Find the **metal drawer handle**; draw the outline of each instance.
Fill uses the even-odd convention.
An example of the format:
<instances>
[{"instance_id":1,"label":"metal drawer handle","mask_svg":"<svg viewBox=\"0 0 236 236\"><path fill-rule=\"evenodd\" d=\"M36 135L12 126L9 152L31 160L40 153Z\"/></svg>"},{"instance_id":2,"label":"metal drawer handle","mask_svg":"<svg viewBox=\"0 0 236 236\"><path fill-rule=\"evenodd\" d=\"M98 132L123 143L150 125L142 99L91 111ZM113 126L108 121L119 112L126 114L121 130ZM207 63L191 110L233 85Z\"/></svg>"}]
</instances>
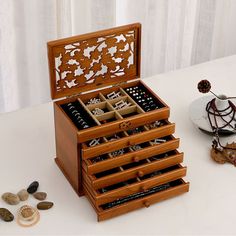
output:
<instances>
[{"instance_id":1,"label":"metal drawer handle","mask_svg":"<svg viewBox=\"0 0 236 236\"><path fill-rule=\"evenodd\" d=\"M134 162L139 162L139 157L138 156L134 156L133 159Z\"/></svg>"},{"instance_id":2,"label":"metal drawer handle","mask_svg":"<svg viewBox=\"0 0 236 236\"><path fill-rule=\"evenodd\" d=\"M138 171L137 175L139 176L137 177L143 177L144 176L144 172L142 171Z\"/></svg>"},{"instance_id":3,"label":"metal drawer handle","mask_svg":"<svg viewBox=\"0 0 236 236\"><path fill-rule=\"evenodd\" d=\"M143 203L146 208L148 208L150 206L150 202L148 201L144 201L144 203Z\"/></svg>"},{"instance_id":4,"label":"metal drawer handle","mask_svg":"<svg viewBox=\"0 0 236 236\"><path fill-rule=\"evenodd\" d=\"M147 189L147 187L145 186L141 186L140 189L142 192L146 191Z\"/></svg>"}]
</instances>

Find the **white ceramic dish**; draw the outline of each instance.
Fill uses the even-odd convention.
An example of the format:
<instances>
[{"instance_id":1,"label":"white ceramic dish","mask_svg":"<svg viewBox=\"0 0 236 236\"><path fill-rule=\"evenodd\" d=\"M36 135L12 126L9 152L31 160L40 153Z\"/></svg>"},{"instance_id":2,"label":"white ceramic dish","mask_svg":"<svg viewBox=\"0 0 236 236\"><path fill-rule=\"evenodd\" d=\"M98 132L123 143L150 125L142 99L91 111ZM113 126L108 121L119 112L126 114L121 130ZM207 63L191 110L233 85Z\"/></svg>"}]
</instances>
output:
<instances>
[{"instance_id":1,"label":"white ceramic dish","mask_svg":"<svg viewBox=\"0 0 236 236\"><path fill-rule=\"evenodd\" d=\"M200 98L195 100L190 104L189 109L189 113L191 121L200 129L208 133L212 134L212 129L209 122L206 110L206 106L208 102L215 98L214 96L204 96ZM224 135L236 134L234 129L230 127L227 127L225 128L219 132L219 134ZM222 101L217 99L216 104L218 109L222 109L227 106L228 106L228 101ZM220 126L224 124L220 118L216 118L219 125ZM231 123L235 128L236 126L236 120L235 120ZM229 120L231 118L229 117L225 119Z\"/></svg>"}]
</instances>

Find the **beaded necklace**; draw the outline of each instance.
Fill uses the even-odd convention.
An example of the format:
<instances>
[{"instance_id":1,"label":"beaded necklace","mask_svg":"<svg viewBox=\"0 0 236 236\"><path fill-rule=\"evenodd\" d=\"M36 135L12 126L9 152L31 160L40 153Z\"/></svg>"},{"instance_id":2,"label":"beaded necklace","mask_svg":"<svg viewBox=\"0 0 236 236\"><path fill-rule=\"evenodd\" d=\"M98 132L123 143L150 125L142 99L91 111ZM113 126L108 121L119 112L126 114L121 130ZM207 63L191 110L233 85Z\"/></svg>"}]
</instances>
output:
<instances>
[{"instance_id":1,"label":"beaded necklace","mask_svg":"<svg viewBox=\"0 0 236 236\"><path fill-rule=\"evenodd\" d=\"M231 127L235 132L236 130L236 126L235 128L232 124L232 122L236 120L236 116L235 118L236 112L236 107L229 99L228 102L229 106L224 109L218 110L216 104L216 98L213 99L207 103L206 108L206 110L209 122L215 137L214 138L213 143L213 147L216 148L226 148L226 147L221 144L219 136L219 131L221 131L225 128L227 127ZM217 119L218 118L219 119L220 118L222 122L223 120L223 125L221 126L219 126ZM225 118L226 118L228 117L231 119L227 121ZM233 148L227 148L229 149L235 149Z\"/></svg>"},{"instance_id":2,"label":"beaded necklace","mask_svg":"<svg viewBox=\"0 0 236 236\"><path fill-rule=\"evenodd\" d=\"M217 162L220 163L230 162L236 166L236 143L227 144L226 146L222 145L220 141L219 132L222 134L236 134L236 124L231 124L236 121L236 107L233 102L228 100L236 97L220 97L216 95L210 90L211 86L210 82L206 80L199 81L198 87L199 91L203 93L211 92L213 94L219 99L226 100L228 101L228 106L222 109L218 109L216 103L216 97L207 103L206 108L207 115L212 131L214 135L212 143L211 157ZM231 127L232 131L225 129L227 127ZM223 123L220 126L219 122Z\"/></svg>"}]
</instances>

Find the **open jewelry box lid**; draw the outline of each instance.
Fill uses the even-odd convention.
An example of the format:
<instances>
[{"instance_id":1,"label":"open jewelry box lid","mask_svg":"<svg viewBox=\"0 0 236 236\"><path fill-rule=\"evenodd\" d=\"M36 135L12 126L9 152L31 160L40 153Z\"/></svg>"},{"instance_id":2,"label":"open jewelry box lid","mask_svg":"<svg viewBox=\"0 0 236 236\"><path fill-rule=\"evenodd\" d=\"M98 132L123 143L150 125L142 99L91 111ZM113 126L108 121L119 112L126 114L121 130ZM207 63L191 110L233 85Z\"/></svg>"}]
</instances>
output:
<instances>
[{"instance_id":1,"label":"open jewelry box lid","mask_svg":"<svg viewBox=\"0 0 236 236\"><path fill-rule=\"evenodd\" d=\"M111 85L117 84L140 77L140 57L141 35L141 23L137 23L86 34L48 42L48 51L49 67L51 90L51 95L52 99L75 95L87 91Z\"/></svg>"}]
</instances>

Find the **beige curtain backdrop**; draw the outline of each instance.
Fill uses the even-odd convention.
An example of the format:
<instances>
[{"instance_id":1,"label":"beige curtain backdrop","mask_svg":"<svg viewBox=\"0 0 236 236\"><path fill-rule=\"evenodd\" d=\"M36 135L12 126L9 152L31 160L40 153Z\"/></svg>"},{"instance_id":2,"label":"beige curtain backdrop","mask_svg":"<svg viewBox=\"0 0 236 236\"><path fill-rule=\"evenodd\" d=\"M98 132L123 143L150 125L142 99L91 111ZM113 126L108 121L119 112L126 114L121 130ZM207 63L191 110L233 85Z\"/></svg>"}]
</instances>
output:
<instances>
[{"instance_id":1,"label":"beige curtain backdrop","mask_svg":"<svg viewBox=\"0 0 236 236\"><path fill-rule=\"evenodd\" d=\"M230 0L0 0L0 113L6 112L50 101L50 94L47 61L46 41L70 36L135 22L142 22L142 78L214 59L234 54L236 53L236 0Z\"/></svg>"}]
</instances>

